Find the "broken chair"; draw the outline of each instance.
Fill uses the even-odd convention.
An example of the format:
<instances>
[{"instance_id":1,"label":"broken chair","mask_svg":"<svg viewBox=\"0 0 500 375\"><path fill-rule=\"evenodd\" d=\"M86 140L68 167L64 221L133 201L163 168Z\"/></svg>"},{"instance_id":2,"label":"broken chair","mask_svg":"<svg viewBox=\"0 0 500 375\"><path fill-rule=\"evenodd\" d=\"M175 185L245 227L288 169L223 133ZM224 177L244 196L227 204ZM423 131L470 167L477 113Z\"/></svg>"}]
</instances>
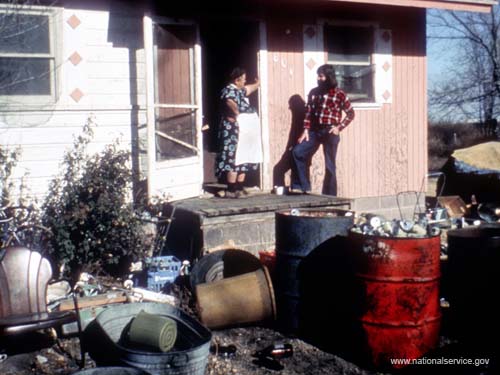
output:
<instances>
[{"instance_id":1,"label":"broken chair","mask_svg":"<svg viewBox=\"0 0 500 375\"><path fill-rule=\"evenodd\" d=\"M59 311L49 312L46 303L47 286L52 277L52 269L49 261L39 253L23 247L9 247L0 250L0 336L13 335L48 328L56 327L70 322L77 321L77 314L73 311Z\"/></svg>"}]
</instances>

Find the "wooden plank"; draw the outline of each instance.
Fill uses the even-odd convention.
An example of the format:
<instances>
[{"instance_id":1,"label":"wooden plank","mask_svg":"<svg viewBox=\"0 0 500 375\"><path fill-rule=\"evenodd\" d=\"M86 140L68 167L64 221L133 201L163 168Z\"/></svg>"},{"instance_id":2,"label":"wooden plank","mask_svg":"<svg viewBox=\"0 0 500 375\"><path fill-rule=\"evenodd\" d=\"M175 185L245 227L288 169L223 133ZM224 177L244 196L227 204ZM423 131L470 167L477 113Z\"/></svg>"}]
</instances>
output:
<instances>
[{"instance_id":1,"label":"wooden plank","mask_svg":"<svg viewBox=\"0 0 500 375\"><path fill-rule=\"evenodd\" d=\"M81 134L81 127L70 127L66 128L60 127L42 127L40 128L12 128L3 134L1 143L5 145L39 145L72 144L75 135ZM115 126L111 127L98 127L94 129L94 138L97 142L104 143L112 143L115 139L119 139L126 144L130 142L130 129L127 127L120 127Z\"/></svg>"},{"instance_id":2,"label":"wooden plank","mask_svg":"<svg viewBox=\"0 0 500 375\"><path fill-rule=\"evenodd\" d=\"M102 62L90 61L87 62L88 76L91 79L103 78L112 79L120 78L135 79L145 77L145 63L139 63L135 64L133 70L128 62L124 62L120 63L116 62Z\"/></svg>"},{"instance_id":3,"label":"wooden plank","mask_svg":"<svg viewBox=\"0 0 500 375\"><path fill-rule=\"evenodd\" d=\"M0 135L6 133L14 128L29 128L33 129L46 127L51 128L81 128L87 122L89 115L88 111L57 109L51 112L32 111L20 112L2 113L2 120L5 124L0 127ZM98 128L101 127L105 128L110 127L129 127L130 123L131 109L125 110L109 110L97 111L93 113L94 122L96 123ZM138 117L139 123L145 123L145 110L136 111Z\"/></svg>"},{"instance_id":4,"label":"wooden plank","mask_svg":"<svg viewBox=\"0 0 500 375\"><path fill-rule=\"evenodd\" d=\"M84 297L77 298L78 308L80 309L110 304L121 303L127 302L127 295L122 292L113 292L100 295ZM75 307L73 299L62 300L59 306L59 311L67 311L74 310Z\"/></svg>"},{"instance_id":5,"label":"wooden plank","mask_svg":"<svg viewBox=\"0 0 500 375\"><path fill-rule=\"evenodd\" d=\"M126 63L130 62L130 52L129 48L118 47L100 46L86 46L86 59L90 62L116 62L121 63L126 62ZM134 59L136 63L143 63L145 62L143 53L135 53Z\"/></svg>"},{"instance_id":6,"label":"wooden plank","mask_svg":"<svg viewBox=\"0 0 500 375\"><path fill-rule=\"evenodd\" d=\"M247 213L270 211L274 213L275 211L295 207L299 208L309 206L313 207L330 206L342 206L349 205L351 201L345 198L316 195L285 195L263 194L251 196L246 198L233 200L216 198L210 199L195 198L177 202L171 205L176 207L176 212L192 212L204 217L212 217L221 215L222 212L228 212L236 209L238 214L242 209Z\"/></svg>"},{"instance_id":7,"label":"wooden plank","mask_svg":"<svg viewBox=\"0 0 500 375\"><path fill-rule=\"evenodd\" d=\"M119 94L128 96L127 102L130 103L130 96L145 95L145 82L143 78L137 79L134 80L134 84L132 85L128 77L118 78L106 78L102 77L96 78L92 78L88 77L88 88L85 94L88 95L112 95Z\"/></svg>"}]
</instances>

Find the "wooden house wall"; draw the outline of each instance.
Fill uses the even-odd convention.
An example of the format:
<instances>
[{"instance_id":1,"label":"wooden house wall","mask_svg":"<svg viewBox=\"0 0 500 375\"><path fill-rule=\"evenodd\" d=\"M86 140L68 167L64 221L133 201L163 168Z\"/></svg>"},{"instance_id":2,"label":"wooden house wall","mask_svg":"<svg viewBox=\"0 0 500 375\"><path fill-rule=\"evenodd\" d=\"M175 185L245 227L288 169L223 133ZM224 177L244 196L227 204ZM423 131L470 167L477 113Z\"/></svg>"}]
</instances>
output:
<instances>
[{"instance_id":1,"label":"wooden house wall","mask_svg":"<svg viewBox=\"0 0 500 375\"><path fill-rule=\"evenodd\" d=\"M271 22L267 25L268 43L268 97L269 129L269 150L271 167L269 169L273 174L273 185L284 185L280 178L286 173L286 184L290 184L290 170L289 153L287 149L296 138L297 134L292 131L292 112L289 105L290 98L299 95L303 100L304 82L303 56L302 49L302 23L278 22Z\"/></svg>"},{"instance_id":2,"label":"wooden house wall","mask_svg":"<svg viewBox=\"0 0 500 375\"><path fill-rule=\"evenodd\" d=\"M55 103L41 107L2 105L0 109L0 144L12 148L22 146L22 155L14 176L18 185L22 176L27 175L31 192L38 196L46 194L49 181L60 171L60 164L64 151L72 147L74 136L80 134L83 126L90 119L94 126L94 140L88 151L95 152L118 139L121 147L128 149L139 146L140 124L145 124L145 111L144 57L142 46L142 18L113 15L112 20L107 11L97 11L55 8L60 12L60 22L56 25L58 38L55 47L61 51L61 58L58 62L57 75L57 99Z\"/></svg>"},{"instance_id":3,"label":"wooden house wall","mask_svg":"<svg viewBox=\"0 0 500 375\"><path fill-rule=\"evenodd\" d=\"M59 34L63 36L58 46L63 51L58 72L58 100L54 105L43 108L0 108L0 143L13 147L23 145L23 156L17 176L27 171L37 183L32 185L35 192L44 192L48 181L58 170L63 150L71 146L74 134L78 134L89 117L97 124L93 149L99 149L114 139L120 138L123 147L140 147L140 130L145 122L145 91L141 17L111 14L106 11L63 9ZM356 119L342 134L338 157L339 195L353 198L393 195L401 191L419 189L427 169L426 79L425 38L425 10L402 8L370 8L364 13L361 5L344 18L378 22L382 28L391 29L393 38L393 101L378 108L356 109ZM307 20L296 17L279 20L274 17L266 19L268 68L267 98L269 130L269 173L280 176L286 169L286 159L292 116L288 101L297 94L304 100L303 24L311 22L310 15ZM314 191L320 191L323 177L323 158L320 150L314 158L311 170ZM343 17L332 9L331 18ZM76 88L81 92L81 97L75 99ZM326 18L328 14L318 13L317 17ZM77 52L81 59L72 59Z\"/></svg>"},{"instance_id":4,"label":"wooden house wall","mask_svg":"<svg viewBox=\"0 0 500 375\"><path fill-rule=\"evenodd\" d=\"M419 191L427 169L427 130L425 24L425 9L410 9L398 10L391 9L384 12L359 12L359 20L379 22L381 28L392 30L393 42L392 48L393 76L393 98L391 104L384 104L377 108L356 108L356 119L342 133L337 159L339 195L353 198L395 195L403 191ZM303 68L302 45L302 25L300 20L295 23L268 25L269 65L269 117L271 170L277 165L284 151L291 120L287 99L298 92L304 98ZM311 175L314 192L320 192L324 173L323 155L321 148L312 160ZM288 35L284 32L287 28L292 32ZM294 75L289 73L293 69Z\"/></svg>"}]
</instances>

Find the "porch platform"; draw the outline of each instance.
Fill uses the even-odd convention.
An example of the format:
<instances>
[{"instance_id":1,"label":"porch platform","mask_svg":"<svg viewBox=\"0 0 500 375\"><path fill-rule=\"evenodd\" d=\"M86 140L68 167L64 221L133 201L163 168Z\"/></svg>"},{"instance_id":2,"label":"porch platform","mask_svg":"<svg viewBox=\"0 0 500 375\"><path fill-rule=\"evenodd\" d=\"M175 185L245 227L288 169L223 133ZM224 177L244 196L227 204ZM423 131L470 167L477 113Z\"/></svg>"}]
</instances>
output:
<instances>
[{"instance_id":1,"label":"porch platform","mask_svg":"<svg viewBox=\"0 0 500 375\"><path fill-rule=\"evenodd\" d=\"M259 250L273 249L275 242L275 212L295 208L328 208L351 209L351 199L324 195L309 194L305 195L279 195L264 193L259 193L243 198L236 199L212 198L194 198L168 203L166 207L166 214L173 219L166 237L166 243L162 251L162 255L175 255L180 259L193 261L208 252L220 249L240 249L248 251L257 256Z\"/></svg>"}]
</instances>

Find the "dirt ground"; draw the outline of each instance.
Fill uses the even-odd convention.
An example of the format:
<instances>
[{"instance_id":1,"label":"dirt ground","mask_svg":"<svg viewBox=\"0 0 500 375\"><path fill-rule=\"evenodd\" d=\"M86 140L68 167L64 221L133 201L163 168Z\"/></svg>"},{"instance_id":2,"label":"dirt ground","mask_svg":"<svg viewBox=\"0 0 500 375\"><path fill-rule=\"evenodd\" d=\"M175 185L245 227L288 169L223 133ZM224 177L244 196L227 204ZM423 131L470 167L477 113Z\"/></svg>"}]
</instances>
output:
<instances>
[{"instance_id":1,"label":"dirt ground","mask_svg":"<svg viewBox=\"0 0 500 375\"><path fill-rule=\"evenodd\" d=\"M247 374L265 375L272 374L295 375L303 374L320 375L340 374L347 375L399 375L441 374L448 375L491 375L498 374L498 368L494 364L477 366L471 365L446 366L442 365L414 365L399 371L383 372L368 369L346 360L339 356L320 349L297 338L286 336L270 327L258 326L250 326L213 331L212 345L205 374L212 375ZM50 336L39 334L33 334L25 338L2 344L3 351L6 356L0 363L0 375L67 375L79 372L78 361L80 355L78 338L62 339L56 344ZM491 355L476 349L468 348L452 340L442 337L438 349L426 356L430 358L481 359ZM257 360L253 355L256 351L261 350L274 343L289 343L293 349L293 355L287 358L278 359L277 362ZM87 354L85 368L95 368L94 362ZM233 344L236 350L233 355L228 355L226 349Z\"/></svg>"}]
</instances>

